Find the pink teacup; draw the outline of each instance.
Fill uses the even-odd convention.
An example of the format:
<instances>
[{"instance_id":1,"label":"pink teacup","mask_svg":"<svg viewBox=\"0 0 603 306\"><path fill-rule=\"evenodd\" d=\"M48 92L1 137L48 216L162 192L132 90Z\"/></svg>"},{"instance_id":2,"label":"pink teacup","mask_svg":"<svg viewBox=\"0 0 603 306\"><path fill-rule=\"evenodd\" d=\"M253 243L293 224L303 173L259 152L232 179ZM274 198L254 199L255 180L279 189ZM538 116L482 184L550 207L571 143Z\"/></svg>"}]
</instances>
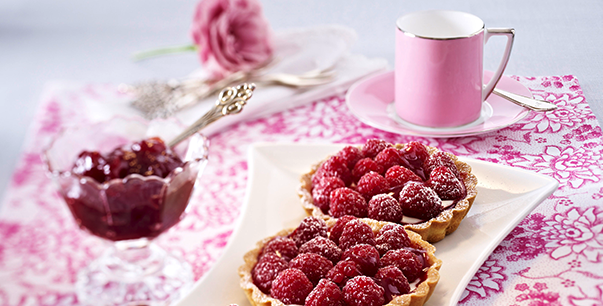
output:
<instances>
[{"instance_id":1,"label":"pink teacup","mask_svg":"<svg viewBox=\"0 0 603 306\"><path fill-rule=\"evenodd\" d=\"M400 118L410 123L430 127L443 128L461 126L477 120L480 116L483 103L490 94L501 77L509 59L514 37L514 29L510 28L498 29L486 29L484 23L480 18L465 12L436 10L417 12L402 16L397 20L395 76L395 109ZM488 84L483 85L483 52L485 44L490 37L495 35L505 35L507 39L505 51L500 64Z\"/></svg>"}]
</instances>

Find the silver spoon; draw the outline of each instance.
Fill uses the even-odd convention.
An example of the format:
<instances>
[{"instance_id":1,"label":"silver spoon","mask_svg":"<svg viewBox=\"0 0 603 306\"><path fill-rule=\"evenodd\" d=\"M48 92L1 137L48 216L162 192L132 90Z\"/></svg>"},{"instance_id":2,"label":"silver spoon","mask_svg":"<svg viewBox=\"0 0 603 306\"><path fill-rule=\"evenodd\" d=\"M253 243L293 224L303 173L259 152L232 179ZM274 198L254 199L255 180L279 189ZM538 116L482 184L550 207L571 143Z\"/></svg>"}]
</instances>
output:
<instances>
[{"instance_id":1,"label":"silver spoon","mask_svg":"<svg viewBox=\"0 0 603 306\"><path fill-rule=\"evenodd\" d=\"M243 108L251 97L256 87L253 83L249 84L245 83L240 85L223 89L220 93L218 99L215 103L215 107L211 109L206 113L203 116L168 143L168 146L172 148L195 133L202 129L206 126L223 117L241 112Z\"/></svg>"},{"instance_id":2,"label":"silver spoon","mask_svg":"<svg viewBox=\"0 0 603 306\"><path fill-rule=\"evenodd\" d=\"M509 101L526 108L536 111L549 111L557 109L556 105L550 102L542 100L530 98L512 93L501 89L494 88L493 93Z\"/></svg>"}]
</instances>

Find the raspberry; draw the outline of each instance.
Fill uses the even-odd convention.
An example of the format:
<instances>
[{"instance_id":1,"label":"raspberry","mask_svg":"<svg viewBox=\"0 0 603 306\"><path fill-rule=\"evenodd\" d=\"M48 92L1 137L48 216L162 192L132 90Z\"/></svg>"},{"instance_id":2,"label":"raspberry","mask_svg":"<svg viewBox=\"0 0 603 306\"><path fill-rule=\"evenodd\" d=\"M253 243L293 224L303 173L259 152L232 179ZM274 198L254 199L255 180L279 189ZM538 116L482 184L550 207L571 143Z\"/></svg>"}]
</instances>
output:
<instances>
[{"instance_id":1,"label":"raspberry","mask_svg":"<svg viewBox=\"0 0 603 306\"><path fill-rule=\"evenodd\" d=\"M265 293L269 293L272 285L273 280L275 279L280 272L288 268L288 264L285 260L274 253L268 253L261 257L252 270L252 276L253 282L261 291Z\"/></svg>"},{"instance_id":2,"label":"raspberry","mask_svg":"<svg viewBox=\"0 0 603 306\"><path fill-rule=\"evenodd\" d=\"M382 256L388 251L402 248L410 246L410 239L407 233L402 225L394 224L388 224L383 226L376 236L376 248Z\"/></svg>"},{"instance_id":3,"label":"raspberry","mask_svg":"<svg viewBox=\"0 0 603 306\"><path fill-rule=\"evenodd\" d=\"M421 143L414 141L406 144L400 151L402 155L410 164L412 169L416 171L420 169L422 174L422 167L425 162L429 159L429 153L426 147Z\"/></svg>"},{"instance_id":4,"label":"raspberry","mask_svg":"<svg viewBox=\"0 0 603 306\"><path fill-rule=\"evenodd\" d=\"M389 303L393 298L395 296L406 294L410 292L410 287L409 283L407 279L404 275L401 270L394 266L387 266L379 269L375 276L376 281L380 286L384 288L385 292L384 296L385 300L385 303Z\"/></svg>"},{"instance_id":5,"label":"raspberry","mask_svg":"<svg viewBox=\"0 0 603 306\"><path fill-rule=\"evenodd\" d=\"M404 215L426 220L436 217L442 210L441 201L436 192L420 183L413 182L409 182L402 190L400 193L400 202Z\"/></svg>"},{"instance_id":6,"label":"raspberry","mask_svg":"<svg viewBox=\"0 0 603 306\"><path fill-rule=\"evenodd\" d=\"M403 149L400 150L404 157L409 161L419 161L423 163L430 157L427 147L423 144L416 141L412 141L404 145Z\"/></svg>"},{"instance_id":7,"label":"raspberry","mask_svg":"<svg viewBox=\"0 0 603 306\"><path fill-rule=\"evenodd\" d=\"M386 170L392 167L392 166L401 165L407 164L397 149L393 147L390 147L383 150L377 154L374 159L376 163L382 166Z\"/></svg>"},{"instance_id":8,"label":"raspberry","mask_svg":"<svg viewBox=\"0 0 603 306\"><path fill-rule=\"evenodd\" d=\"M98 152L83 151L78 157L72 168L72 172L83 176L87 176L92 178L98 182L101 183L108 179L107 175L109 171L109 167L104 157Z\"/></svg>"},{"instance_id":9,"label":"raspberry","mask_svg":"<svg viewBox=\"0 0 603 306\"><path fill-rule=\"evenodd\" d=\"M353 169L355 165L358 161L364 157L361 150L359 148L352 146L346 146L336 154L342 159L349 169Z\"/></svg>"},{"instance_id":10,"label":"raspberry","mask_svg":"<svg viewBox=\"0 0 603 306\"><path fill-rule=\"evenodd\" d=\"M322 256L326 258L335 264L338 262L341 256L342 252L335 242L327 238L322 237L318 236L320 237L316 237L302 245L300 249L299 248L299 253L314 253Z\"/></svg>"},{"instance_id":11,"label":"raspberry","mask_svg":"<svg viewBox=\"0 0 603 306\"><path fill-rule=\"evenodd\" d=\"M335 265L327 274L327 278L335 283L340 287L344 286L349 279L362 275L360 268L354 261L348 260L342 260Z\"/></svg>"},{"instance_id":12,"label":"raspberry","mask_svg":"<svg viewBox=\"0 0 603 306\"><path fill-rule=\"evenodd\" d=\"M337 244L339 244L339 240L345 226L349 221L357 219L355 216L347 215L341 216L343 217L338 218L335 224L330 230L329 238Z\"/></svg>"},{"instance_id":13,"label":"raspberry","mask_svg":"<svg viewBox=\"0 0 603 306\"><path fill-rule=\"evenodd\" d=\"M163 140L157 137L153 137L133 144L131 147L132 151L136 153L136 159L140 169L137 173L146 176L153 175L165 178L170 172L182 164L182 162L178 156L174 154L171 150L163 141ZM133 169L131 168L129 173L133 173Z\"/></svg>"},{"instance_id":14,"label":"raspberry","mask_svg":"<svg viewBox=\"0 0 603 306\"><path fill-rule=\"evenodd\" d=\"M343 289L344 298L348 306L380 306L384 304L384 290L381 286L377 285L372 278L365 276L357 276L347 282Z\"/></svg>"},{"instance_id":15,"label":"raspberry","mask_svg":"<svg viewBox=\"0 0 603 306\"><path fill-rule=\"evenodd\" d=\"M343 294L339 287L334 283L327 279L321 279L317 286L315 287L307 297L304 306L343 306Z\"/></svg>"},{"instance_id":16,"label":"raspberry","mask_svg":"<svg viewBox=\"0 0 603 306\"><path fill-rule=\"evenodd\" d=\"M448 154L444 152L439 151L431 155L429 159L425 162L424 167L427 173L430 175L432 171L436 168L443 166L449 168L457 178L461 179L460 173L453 160Z\"/></svg>"},{"instance_id":17,"label":"raspberry","mask_svg":"<svg viewBox=\"0 0 603 306\"><path fill-rule=\"evenodd\" d=\"M345 183L341 179L337 177L323 177L316 186L312 189L313 204L322 210L323 213L328 213L330 202L330 195L332 191L338 188L345 187Z\"/></svg>"},{"instance_id":18,"label":"raspberry","mask_svg":"<svg viewBox=\"0 0 603 306\"><path fill-rule=\"evenodd\" d=\"M317 284L320 279L325 277L330 269L333 268L333 263L329 260L322 256L314 253L302 253L290 261L289 266L291 268L295 268L301 270L308 278L313 284Z\"/></svg>"},{"instance_id":19,"label":"raspberry","mask_svg":"<svg viewBox=\"0 0 603 306\"><path fill-rule=\"evenodd\" d=\"M365 199L361 194L356 191L346 187L342 188L338 188L331 193L329 213L332 216L336 218L346 215L352 215L358 217L366 217L368 210L368 205Z\"/></svg>"},{"instance_id":20,"label":"raspberry","mask_svg":"<svg viewBox=\"0 0 603 306\"><path fill-rule=\"evenodd\" d=\"M434 190L442 200L454 200L459 198L463 196L464 191L464 187L460 180L456 177L450 169L444 166L435 168L431 171L430 178L425 184Z\"/></svg>"},{"instance_id":21,"label":"raspberry","mask_svg":"<svg viewBox=\"0 0 603 306\"><path fill-rule=\"evenodd\" d=\"M387 148L392 146L391 144L386 142L386 141L379 139L368 139L362 148L362 152L364 156L370 158L374 158L380 152Z\"/></svg>"},{"instance_id":22,"label":"raspberry","mask_svg":"<svg viewBox=\"0 0 603 306\"><path fill-rule=\"evenodd\" d=\"M357 184L356 190L368 201L375 195L378 194L385 193L389 191L389 184L385 178L381 175L377 173L373 172L369 172L360 178Z\"/></svg>"},{"instance_id":23,"label":"raspberry","mask_svg":"<svg viewBox=\"0 0 603 306\"><path fill-rule=\"evenodd\" d=\"M136 155L134 152L121 149L117 149L110 153L107 158L110 168L110 172L108 176L109 179L118 178L124 178L128 175L131 174L130 170L130 162ZM131 163L135 166L136 166L136 163Z\"/></svg>"},{"instance_id":24,"label":"raspberry","mask_svg":"<svg viewBox=\"0 0 603 306\"><path fill-rule=\"evenodd\" d=\"M264 247L262 251L262 256L269 253L274 253L278 256L288 261L297 256L298 252L298 248L293 240L289 238L285 237L275 237L267 243Z\"/></svg>"},{"instance_id":25,"label":"raspberry","mask_svg":"<svg viewBox=\"0 0 603 306\"><path fill-rule=\"evenodd\" d=\"M343 254L341 259L354 261L359 266L361 271L363 275L371 276L375 275L380 266L380 255L374 246L366 244L358 244L348 248Z\"/></svg>"},{"instance_id":26,"label":"raspberry","mask_svg":"<svg viewBox=\"0 0 603 306\"><path fill-rule=\"evenodd\" d=\"M399 202L392 196L388 194L376 194L369 202L368 217L372 219L383 221L396 222L401 222L403 216L402 212L402 208Z\"/></svg>"},{"instance_id":27,"label":"raspberry","mask_svg":"<svg viewBox=\"0 0 603 306\"><path fill-rule=\"evenodd\" d=\"M412 252L407 249L398 249L396 250L391 250L384 254L381 258L381 263L383 267L387 266L392 265L396 267L401 270L408 280L409 282L413 282L421 276L423 265L423 260L419 256Z\"/></svg>"},{"instance_id":28,"label":"raspberry","mask_svg":"<svg viewBox=\"0 0 603 306\"><path fill-rule=\"evenodd\" d=\"M309 241L318 236L327 237L327 227L325 222L321 219L314 217L307 217L302 220L300 224L289 236L296 243L297 247L301 247L305 242Z\"/></svg>"},{"instance_id":29,"label":"raspberry","mask_svg":"<svg viewBox=\"0 0 603 306\"><path fill-rule=\"evenodd\" d=\"M416 174L412 171L407 168L400 166L393 166L386 172L385 177L390 185L390 191L395 198L399 198L399 194L404 185L410 181L423 182L423 180Z\"/></svg>"},{"instance_id":30,"label":"raspberry","mask_svg":"<svg viewBox=\"0 0 603 306\"><path fill-rule=\"evenodd\" d=\"M274 279L270 293L271 296L279 300L285 304L303 304L306 298L313 289L313 285L302 271L294 268L290 268L285 270L284 270Z\"/></svg>"},{"instance_id":31,"label":"raspberry","mask_svg":"<svg viewBox=\"0 0 603 306\"><path fill-rule=\"evenodd\" d=\"M352 176L350 171L344 161L338 156L330 156L325 162L320 165L314 174L312 178L312 185L318 185L320 181L323 177L337 177L341 179L346 185L350 185L352 181Z\"/></svg>"},{"instance_id":32,"label":"raspberry","mask_svg":"<svg viewBox=\"0 0 603 306\"><path fill-rule=\"evenodd\" d=\"M380 174L384 172L385 170L384 168L373 160L369 158L363 158L357 162L352 171L352 174L354 181L358 181L361 177L368 173L372 171Z\"/></svg>"},{"instance_id":33,"label":"raspberry","mask_svg":"<svg viewBox=\"0 0 603 306\"><path fill-rule=\"evenodd\" d=\"M391 188L399 187L401 188L406 182L413 181L422 182L422 179L412 171L404 167L398 166L393 166L386 171L385 177L389 184Z\"/></svg>"},{"instance_id":34,"label":"raspberry","mask_svg":"<svg viewBox=\"0 0 603 306\"><path fill-rule=\"evenodd\" d=\"M346 249L354 245L359 244L368 244L374 246L376 243L371 227L365 223L357 219L350 221L346 224L339 240L339 247L345 252Z\"/></svg>"}]
</instances>

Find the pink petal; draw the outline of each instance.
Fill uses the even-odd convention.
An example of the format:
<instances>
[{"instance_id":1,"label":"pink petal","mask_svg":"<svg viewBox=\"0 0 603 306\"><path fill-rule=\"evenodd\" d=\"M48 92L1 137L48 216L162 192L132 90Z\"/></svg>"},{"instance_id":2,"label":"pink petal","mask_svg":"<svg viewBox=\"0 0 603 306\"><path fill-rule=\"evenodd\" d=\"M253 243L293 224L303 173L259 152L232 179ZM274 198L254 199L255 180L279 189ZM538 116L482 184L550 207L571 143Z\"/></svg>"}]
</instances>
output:
<instances>
[{"instance_id":1,"label":"pink petal","mask_svg":"<svg viewBox=\"0 0 603 306\"><path fill-rule=\"evenodd\" d=\"M571 252L571 247L567 246L563 246L554 250L554 251L549 255L555 259L558 259L566 256L570 254Z\"/></svg>"},{"instance_id":2,"label":"pink petal","mask_svg":"<svg viewBox=\"0 0 603 306\"><path fill-rule=\"evenodd\" d=\"M490 280L484 280L483 285L486 287L493 289L497 291L500 290L500 289L499 285L495 282Z\"/></svg>"},{"instance_id":3,"label":"pink petal","mask_svg":"<svg viewBox=\"0 0 603 306\"><path fill-rule=\"evenodd\" d=\"M599 262L599 259L600 255L603 255L599 252L600 251L587 249L583 253L590 262Z\"/></svg>"}]
</instances>

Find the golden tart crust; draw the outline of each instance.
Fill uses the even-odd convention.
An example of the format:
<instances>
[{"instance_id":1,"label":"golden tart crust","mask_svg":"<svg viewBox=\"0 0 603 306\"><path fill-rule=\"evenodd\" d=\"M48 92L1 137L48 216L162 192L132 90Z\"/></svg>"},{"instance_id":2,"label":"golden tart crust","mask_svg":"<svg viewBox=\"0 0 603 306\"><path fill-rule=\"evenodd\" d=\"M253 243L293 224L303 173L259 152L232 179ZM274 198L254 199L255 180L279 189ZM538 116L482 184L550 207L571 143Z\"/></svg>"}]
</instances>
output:
<instances>
[{"instance_id":1,"label":"golden tart crust","mask_svg":"<svg viewBox=\"0 0 603 306\"><path fill-rule=\"evenodd\" d=\"M434 256L436 248L422 239L420 235L411 231L407 231L412 247L424 250L427 258L428 267L426 273L426 279L418 284L414 290L407 294L397 296L388 303L387 306L422 306L431 296L440 278L439 271L443 262ZM257 306L284 306L284 303L264 293L253 283L251 271L257 262L259 256L264 245L274 238L279 236L286 237L296 229L291 228L280 231L276 235L265 238L256 243L256 247L248 252L244 255L244 264L239 267L238 271L240 278L240 285L252 305ZM381 222L365 218L360 220L367 224L372 228L373 234L377 234L382 227L388 223ZM335 225L336 219L331 219L326 221L329 229Z\"/></svg>"},{"instance_id":2,"label":"golden tart crust","mask_svg":"<svg viewBox=\"0 0 603 306\"><path fill-rule=\"evenodd\" d=\"M421 235L422 239L432 243L442 240L446 235L450 234L456 230L470 209L477 195L477 178L472 174L470 165L461 161L454 155L447 152L443 152L451 157L458 169L464 176L463 180L466 190L466 196L457 202L453 208L445 210L436 217L421 223L404 225L405 229L413 231ZM335 218L323 213L322 210L313 204L312 191L312 177L318 168L326 159L312 166L310 171L301 176L301 182L298 190L298 194L301 200L302 206L308 215L320 218L326 221ZM431 156L440 150L434 147L425 146ZM363 220L369 220L379 223L386 224L392 222L380 221L367 218L360 218ZM405 144L395 144L394 147L401 150Z\"/></svg>"}]
</instances>

